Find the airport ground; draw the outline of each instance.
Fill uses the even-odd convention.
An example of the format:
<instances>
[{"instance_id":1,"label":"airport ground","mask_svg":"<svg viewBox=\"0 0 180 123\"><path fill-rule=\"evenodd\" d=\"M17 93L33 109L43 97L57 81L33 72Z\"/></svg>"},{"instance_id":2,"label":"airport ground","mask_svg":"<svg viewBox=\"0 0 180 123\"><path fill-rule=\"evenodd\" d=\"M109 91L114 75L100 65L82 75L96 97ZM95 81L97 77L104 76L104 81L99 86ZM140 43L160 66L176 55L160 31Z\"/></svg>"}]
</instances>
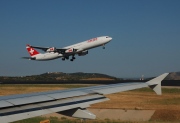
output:
<instances>
[{"instance_id":1,"label":"airport ground","mask_svg":"<svg viewBox=\"0 0 180 123\"><path fill-rule=\"evenodd\" d=\"M90 110L97 115L97 120L88 120L85 122L90 123L109 123L113 122L116 123L120 122L133 123L171 123L171 122L175 123L179 123L180 121L180 87L162 87L163 95L159 96L154 93L151 89L147 88L139 89L131 91L123 92L114 94L106 95L110 100L105 102L95 104L91 106L89 110ZM89 86L93 86L91 85L82 84L76 85L71 85L73 84L67 85L64 84L60 85L51 85L47 84L49 85L1 85L0 88L0 96L4 95L19 94L25 93L40 92L44 91L64 89L82 87ZM52 123L62 123L81 122L81 120L79 119L70 118L63 116L58 116L58 115L54 113L55 114L47 115L42 117L38 117L24 120L15 122L13 123L39 123L41 120L46 119L50 119ZM132 117L138 117L144 119L144 118L147 120L132 120L131 121ZM124 119L117 114L120 114L125 117L130 118L130 120ZM147 116L151 116L150 117L146 119ZM120 118L115 118L118 117Z\"/></svg>"}]
</instances>

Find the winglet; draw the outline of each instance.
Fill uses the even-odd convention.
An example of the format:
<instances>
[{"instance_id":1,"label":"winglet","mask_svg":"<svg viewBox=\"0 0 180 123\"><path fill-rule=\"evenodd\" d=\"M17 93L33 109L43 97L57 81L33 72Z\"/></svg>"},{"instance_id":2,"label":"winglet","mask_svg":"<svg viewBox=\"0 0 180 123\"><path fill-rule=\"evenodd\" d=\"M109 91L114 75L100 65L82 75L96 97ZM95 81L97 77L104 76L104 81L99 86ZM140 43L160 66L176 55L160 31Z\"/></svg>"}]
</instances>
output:
<instances>
[{"instance_id":1,"label":"winglet","mask_svg":"<svg viewBox=\"0 0 180 123\"><path fill-rule=\"evenodd\" d=\"M161 81L170 73L165 73L161 75L147 82L146 82L149 86L149 87L155 91L157 95L161 95L162 94L161 85Z\"/></svg>"}]
</instances>

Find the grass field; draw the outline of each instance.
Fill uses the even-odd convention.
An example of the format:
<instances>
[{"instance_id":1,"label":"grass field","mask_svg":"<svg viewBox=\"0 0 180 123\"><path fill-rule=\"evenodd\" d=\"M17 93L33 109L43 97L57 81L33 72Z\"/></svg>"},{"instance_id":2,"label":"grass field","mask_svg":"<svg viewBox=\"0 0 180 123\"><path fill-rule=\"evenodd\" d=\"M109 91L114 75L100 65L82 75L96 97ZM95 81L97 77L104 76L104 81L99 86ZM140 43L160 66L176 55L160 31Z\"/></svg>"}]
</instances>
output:
<instances>
[{"instance_id":1,"label":"grass field","mask_svg":"<svg viewBox=\"0 0 180 123\"><path fill-rule=\"evenodd\" d=\"M151 121L157 121L180 122L180 88L164 88L162 89L163 93L163 95L159 96L154 93L151 89L147 88L142 88L144 89L141 89L130 91L113 94L108 95L105 97L108 97L111 101L104 102L92 105L91 107L94 108L109 108L122 109L129 110L127 109L144 110L144 109L151 110L156 110L154 114L151 119Z\"/></svg>"},{"instance_id":2,"label":"grass field","mask_svg":"<svg viewBox=\"0 0 180 123\"><path fill-rule=\"evenodd\" d=\"M107 108L124 109L126 110L131 109L140 110L147 109L151 109L156 110L150 121L141 123L167 123L171 122L178 123L180 122L180 88L164 88L162 89L163 95L159 96L154 93L151 89L147 88L142 88L144 89L139 89L131 91L123 92L114 94L106 95L110 100L111 101L108 101L92 105L91 108ZM89 85L0 85L0 95L20 94L25 93L39 92L53 90L72 88L91 86ZM69 119L63 118L65 119L59 119L54 117L50 117L51 123L66 123L81 122L79 119L75 120ZM15 123L37 123L46 118L40 117L35 117L37 118L33 118L25 120L14 122ZM121 122L119 121L114 121L106 119L106 120L99 121L95 120L88 120L85 122L90 123L108 123L113 122L111 123ZM136 122L125 122L128 123L138 123Z\"/></svg>"},{"instance_id":3,"label":"grass field","mask_svg":"<svg viewBox=\"0 0 180 123\"><path fill-rule=\"evenodd\" d=\"M42 84L43 85L39 84L41 85L34 84L30 85L26 84L28 85L22 85L24 84L20 85L19 84L17 85L12 85L6 84L8 85L0 85L0 93L1 97L3 95L20 94L29 93L36 92L40 92L54 90L59 90L71 88L76 88L89 86L91 85L79 84L80 85L76 84L57 84L59 85L54 84L50 85L52 84L44 84L46 85Z\"/></svg>"}]
</instances>

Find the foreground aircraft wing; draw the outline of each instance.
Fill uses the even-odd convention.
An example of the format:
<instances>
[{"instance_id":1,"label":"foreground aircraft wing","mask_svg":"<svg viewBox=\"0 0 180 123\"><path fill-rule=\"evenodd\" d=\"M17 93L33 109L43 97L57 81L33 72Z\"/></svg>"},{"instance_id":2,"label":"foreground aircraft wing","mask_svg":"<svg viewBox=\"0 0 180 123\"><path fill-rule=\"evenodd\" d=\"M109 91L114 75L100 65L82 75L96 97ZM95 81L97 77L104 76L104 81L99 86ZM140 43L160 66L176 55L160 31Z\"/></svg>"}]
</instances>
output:
<instances>
[{"instance_id":1,"label":"foreground aircraft wing","mask_svg":"<svg viewBox=\"0 0 180 123\"><path fill-rule=\"evenodd\" d=\"M165 73L145 83L136 82L105 85L87 87L71 89L45 92L26 94L3 96L0 97L0 119L1 123L6 123L29 118L56 112L64 115L81 118L88 119L94 119L97 117L85 108L89 107L92 104L97 103L108 100L110 100L103 95L108 94L120 92L137 89L139 88L148 87L152 88L158 95L161 95L161 82L168 74L169 73Z\"/></svg>"}]
</instances>

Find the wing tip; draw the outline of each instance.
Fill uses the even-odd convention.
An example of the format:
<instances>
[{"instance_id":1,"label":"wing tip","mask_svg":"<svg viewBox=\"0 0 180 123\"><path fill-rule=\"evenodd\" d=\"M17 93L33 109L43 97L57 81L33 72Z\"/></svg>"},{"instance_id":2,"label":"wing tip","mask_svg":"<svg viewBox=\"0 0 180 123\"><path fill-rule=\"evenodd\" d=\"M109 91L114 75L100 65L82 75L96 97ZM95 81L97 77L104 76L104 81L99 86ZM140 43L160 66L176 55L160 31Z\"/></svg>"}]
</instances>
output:
<instances>
[{"instance_id":1,"label":"wing tip","mask_svg":"<svg viewBox=\"0 0 180 123\"><path fill-rule=\"evenodd\" d=\"M162 95L161 85L161 81L170 73L165 73L161 75L147 82L146 82L150 88L154 90L155 91L157 95Z\"/></svg>"}]
</instances>

